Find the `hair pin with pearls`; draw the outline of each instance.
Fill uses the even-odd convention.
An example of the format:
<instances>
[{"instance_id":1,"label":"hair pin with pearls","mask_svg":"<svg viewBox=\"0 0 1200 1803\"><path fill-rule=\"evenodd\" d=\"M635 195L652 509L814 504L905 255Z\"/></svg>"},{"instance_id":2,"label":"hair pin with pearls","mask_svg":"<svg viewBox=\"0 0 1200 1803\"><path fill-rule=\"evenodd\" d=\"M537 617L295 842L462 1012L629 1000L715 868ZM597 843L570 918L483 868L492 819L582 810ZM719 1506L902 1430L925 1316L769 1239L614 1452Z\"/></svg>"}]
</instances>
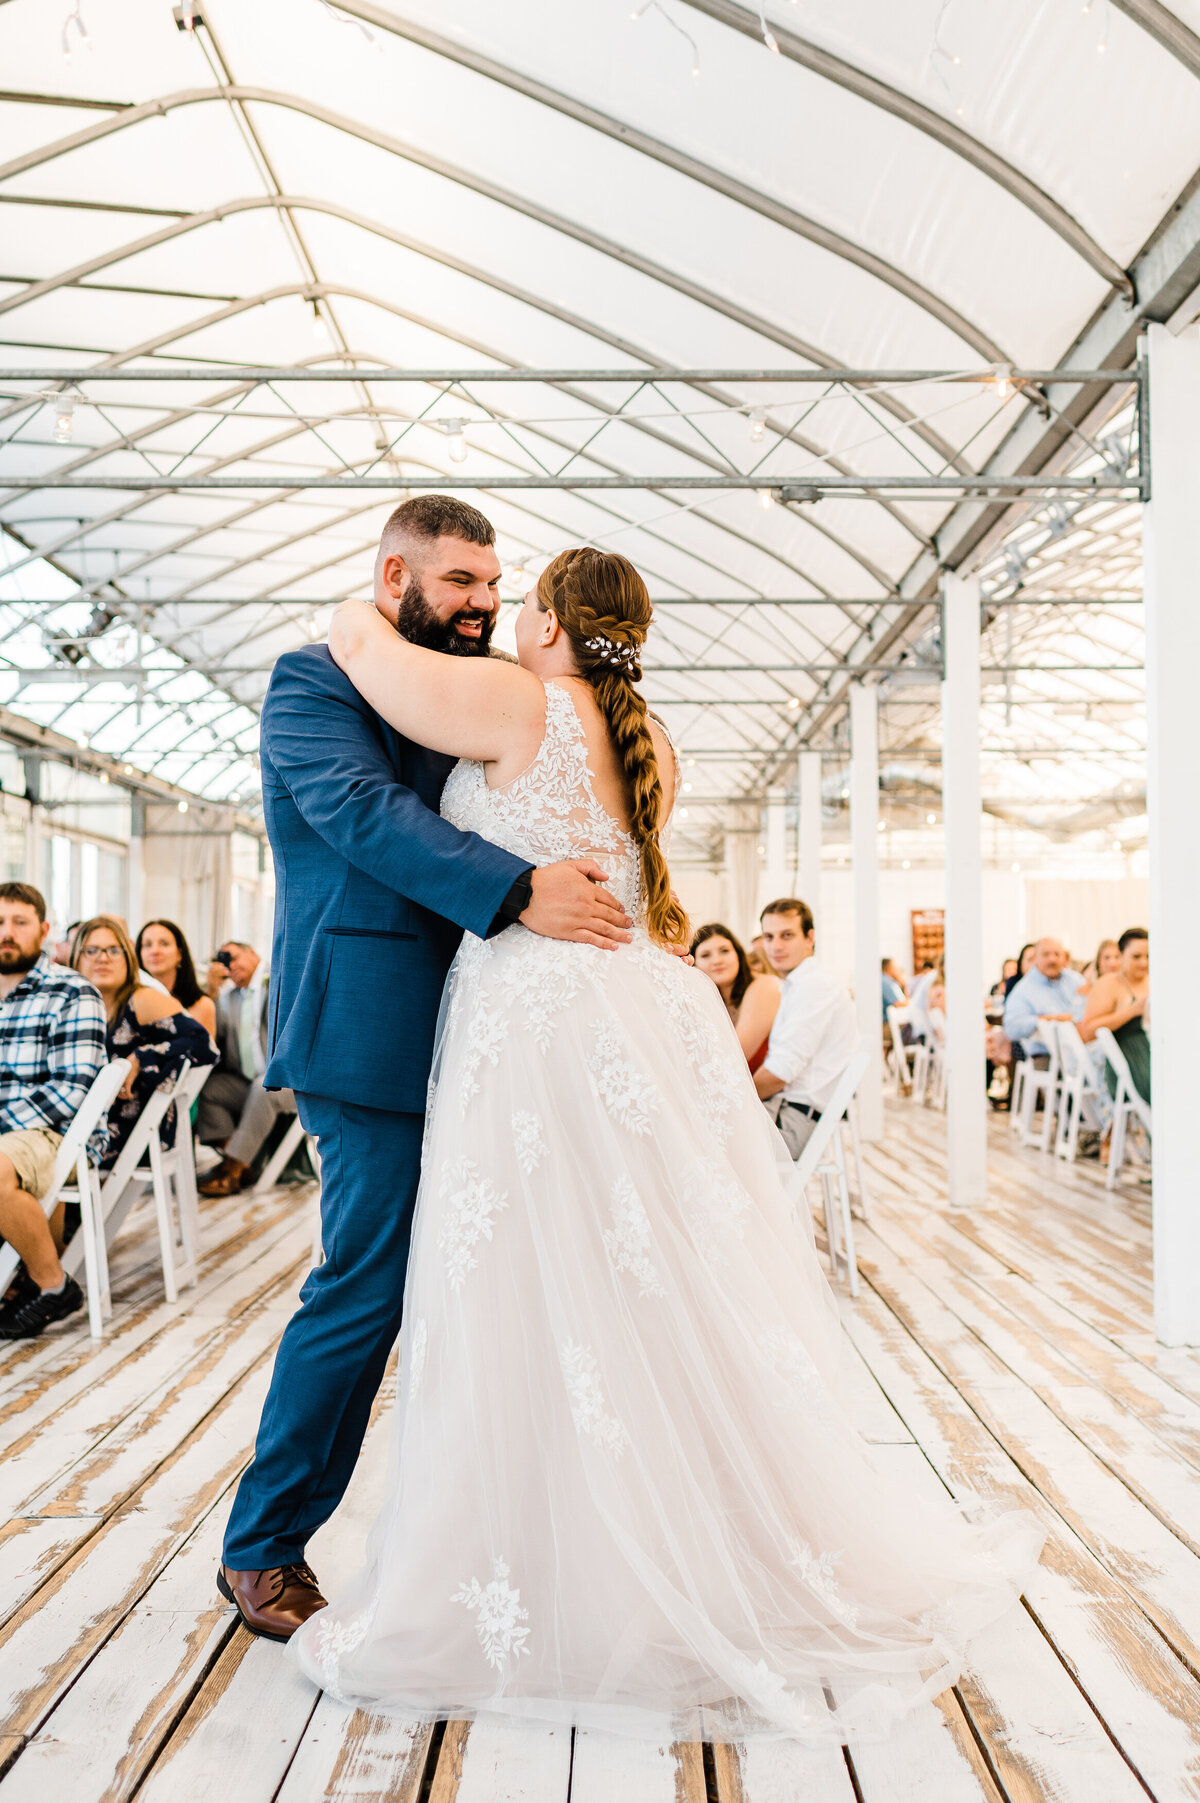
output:
<instances>
[{"instance_id":1,"label":"hair pin with pearls","mask_svg":"<svg viewBox=\"0 0 1200 1803\"><path fill-rule=\"evenodd\" d=\"M585 641L588 648L598 653L604 660L613 665L628 667L637 661L638 652L636 646L629 644L618 644L604 635L598 635Z\"/></svg>"}]
</instances>

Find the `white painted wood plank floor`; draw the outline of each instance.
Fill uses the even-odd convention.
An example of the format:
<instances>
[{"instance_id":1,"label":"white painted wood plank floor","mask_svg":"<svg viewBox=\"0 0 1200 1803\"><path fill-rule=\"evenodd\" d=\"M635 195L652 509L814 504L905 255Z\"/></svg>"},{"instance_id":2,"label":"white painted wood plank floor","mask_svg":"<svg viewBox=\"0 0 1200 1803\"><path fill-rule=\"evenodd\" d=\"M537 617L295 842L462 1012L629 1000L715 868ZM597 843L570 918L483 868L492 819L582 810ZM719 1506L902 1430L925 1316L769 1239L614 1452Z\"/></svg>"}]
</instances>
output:
<instances>
[{"instance_id":1,"label":"white painted wood plank floor","mask_svg":"<svg viewBox=\"0 0 1200 1803\"><path fill-rule=\"evenodd\" d=\"M1003 1116L991 1123L992 1208L966 1217L946 1211L942 1117L906 1103L889 1106L886 1142L869 1153L875 1213L859 1235L864 1294L844 1314L861 1361L856 1389L860 1424L883 1459L907 1468L916 1483L1034 1509L1049 1530L1047 1553L1024 1605L975 1643L965 1678L885 1745L806 1754L778 1747L634 1746L594 1734L449 1723L433 1731L335 1704L295 1674L275 1646L244 1634L212 1583L231 1486L248 1455L275 1342L308 1265L313 1189L206 1205L200 1287L167 1306L154 1265L152 1221L136 1217L115 1251L113 1329L98 1347L80 1323L0 1353L0 1803L99 1803L136 1796L148 1803L384 1803L988 1803L1113 1803L1200 1798L1200 1353L1157 1348L1150 1329L1149 1196L1134 1184L1109 1197L1094 1166L1070 1168L1014 1147ZM327 1587L356 1562L379 1497L392 1391L382 1394L352 1492L310 1552Z\"/></svg>"}]
</instances>

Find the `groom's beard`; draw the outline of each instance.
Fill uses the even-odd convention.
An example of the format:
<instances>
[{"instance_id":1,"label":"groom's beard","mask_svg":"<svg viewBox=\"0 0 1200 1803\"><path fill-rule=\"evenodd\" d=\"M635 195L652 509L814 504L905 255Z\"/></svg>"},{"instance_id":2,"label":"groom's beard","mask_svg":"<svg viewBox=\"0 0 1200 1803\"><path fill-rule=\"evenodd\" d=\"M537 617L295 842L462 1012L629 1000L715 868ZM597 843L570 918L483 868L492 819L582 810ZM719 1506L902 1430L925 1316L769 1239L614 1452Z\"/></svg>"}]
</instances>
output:
<instances>
[{"instance_id":1,"label":"groom's beard","mask_svg":"<svg viewBox=\"0 0 1200 1803\"><path fill-rule=\"evenodd\" d=\"M399 602L395 629L411 644L446 654L470 657L488 654L495 616L470 606L464 607L448 620L443 618L430 606L416 577L411 575L409 585ZM465 636L456 631L457 620L478 620L481 628L477 637Z\"/></svg>"}]
</instances>

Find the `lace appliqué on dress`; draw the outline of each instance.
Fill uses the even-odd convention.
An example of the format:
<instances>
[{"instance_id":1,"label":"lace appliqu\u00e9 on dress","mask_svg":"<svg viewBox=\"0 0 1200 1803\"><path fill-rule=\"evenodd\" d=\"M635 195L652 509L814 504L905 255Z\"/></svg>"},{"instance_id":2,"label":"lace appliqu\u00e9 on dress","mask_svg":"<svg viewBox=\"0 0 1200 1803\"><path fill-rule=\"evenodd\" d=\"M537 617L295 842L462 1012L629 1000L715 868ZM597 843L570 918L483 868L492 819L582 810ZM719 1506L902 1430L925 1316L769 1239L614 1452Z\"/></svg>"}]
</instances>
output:
<instances>
[{"instance_id":1,"label":"lace appliqu\u00e9 on dress","mask_svg":"<svg viewBox=\"0 0 1200 1803\"><path fill-rule=\"evenodd\" d=\"M635 1134L644 1135L650 1131L650 1115L659 1108L658 1097L648 1076L627 1056L628 1044L612 1021L602 1021L595 1027L594 1051L587 1062L601 1096L613 1117Z\"/></svg>"},{"instance_id":2,"label":"lace appliqu\u00e9 on dress","mask_svg":"<svg viewBox=\"0 0 1200 1803\"><path fill-rule=\"evenodd\" d=\"M530 1630L521 1624L528 1621L528 1611L520 1607L520 1591L508 1584L509 1566L501 1559L493 1559L493 1578L484 1586L475 1578L464 1582L450 1600L464 1604L470 1613L476 1615L476 1630L487 1663L498 1670L502 1670L509 1658L529 1654L530 1650L526 1644Z\"/></svg>"},{"instance_id":3,"label":"lace appliqu\u00e9 on dress","mask_svg":"<svg viewBox=\"0 0 1200 1803\"><path fill-rule=\"evenodd\" d=\"M709 1257L718 1256L727 1236L744 1238L745 1218L752 1205L750 1194L724 1159L706 1158L697 1160L688 1172L685 1182L684 1196L694 1237L700 1250Z\"/></svg>"},{"instance_id":4,"label":"lace appliqu\u00e9 on dress","mask_svg":"<svg viewBox=\"0 0 1200 1803\"><path fill-rule=\"evenodd\" d=\"M410 1400L417 1392L423 1375L427 1350L427 1322L422 1316L414 1322L410 1341L407 1377L407 1392Z\"/></svg>"},{"instance_id":5,"label":"lace appliqu\u00e9 on dress","mask_svg":"<svg viewBox=\"0 0 1200 1803\"><path fill-rule=\"evenodd\" d=\"M446 1270L451 1288L461 1289L468 1272L477 1266L474 1249L482 1238L491 1241L494 1216L509 1206L506 1195L498 1191L490 1180L479 1176L478 1168L469 1159L459 1158L444 1173L439 1197L442 1219L437 1245L446 1256Z\"/></svg>"},{"instance_id":6,"label":"lace appliqu\u00e9 on dress","mask_svg":"<svg viewBox=\"0 0 1200 1803\"><path fill-rule=\"evenodd\" d=\"M577 1431L615 1458L619 1457L629 1442L629 1437L619 1418L607 1411L598 1364L590 1348L568 1341L560 1347L560 1357L570 1409Z\"/></svg>"},{"instance_id":7,"label":"lace appliqu\u00e9 on dress","mask_svg":"<svg viewBox=\"0 0 1200 1803\"><path fill-rule=\"evenodd\" d=\"M323 1610L316 1623L314 1649L324 1690L339 1702L349 1702L340 1687L342 1662L364 1642L372 1626L378 1609L381 1592L377 1586L367 1607L360 1613L348 1620L338 1620L330 1609Z\"/></svg>"},{"instance_id":8,"label":"lace appliqu\u00e9 on dress","mask_svg":"<svg viewBox=\"0 0 1200 1803\"><path fill-rule=\"evenodd\" d=\"M824 1552L818 1558L809 1546L801 1542L793 1542L790 1550L789 1563L797 1572L805 1584L833 1615L846 1626L852 1629L857 1626L858 1610L843 1599L834 1578L834 1568L843 1556L841 1552Z\"/></svg>"},{"instance_id":9,"label":"lace appliqu\u00e9 on dress","mask_svg":"<svg viewBox=\"0 0 1200 1803\"><path fill-rule=\"evenodd\" d=\"M543 1135L541 1119L537 1114L527 1111L517 1111L512 1117L514 1148L519 1165L524 1175L530 1175L548 1153L548 1147Z\"/></svg>"},{"instance_id":10,"label":"lace appliqu\u00e9 on dress","mask_svg":"<svg viewBox=\"0 0 1200 1803\"><path fill-rule=\"evenodd\" d=\"M664 1296L667 1291L649 1255L652 1237L646 1210L630 1179L622 1175L614 1184L612 1191L612 1228L604 1231L603 1241L613 1267L617 1273L628 1272L637 1284L639 1296Z\"/></svg>"},{"instance_id":11,"label":"lace appliqu\u00e9 on dress","mask_svg":"<svg viewBox=\"0 0 1200 1803\"><path fill-rule=\"evenodd\" d=\"M732 1132L731 1114L742 1108L746 1092L747 1070L739 1048L725 1020L714 1020L698 999L707 992L695 990L695 974L674 957L651 943L641 943L632 949L651 977L663 1007L687 1055L694 1090L716 1139L724 1145Z\"/></svg>"}]
</instances>

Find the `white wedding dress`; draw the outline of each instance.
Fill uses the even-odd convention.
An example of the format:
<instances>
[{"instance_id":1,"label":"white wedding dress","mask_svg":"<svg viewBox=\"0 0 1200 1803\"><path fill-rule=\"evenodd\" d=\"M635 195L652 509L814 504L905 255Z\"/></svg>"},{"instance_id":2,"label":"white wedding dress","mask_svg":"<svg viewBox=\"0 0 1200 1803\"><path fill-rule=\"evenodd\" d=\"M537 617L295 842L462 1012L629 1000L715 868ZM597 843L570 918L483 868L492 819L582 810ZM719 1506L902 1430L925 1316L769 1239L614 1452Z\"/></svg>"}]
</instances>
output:
<instances>
[{"instance_id":1,"label":"white wedding dress","mask_svg":"<svg viewBox=\"0 0 1200 1803\"><path fill-rule=\"evenodd\" d=\"M304 1671L336 1696L420 1718L526 1717L671 1740L776 1735L814 1743L885 1733L904 1711L957 1679L965 1640L1014 1602L1044 1539L1034 1518L1017 1512L980 1527L881 1471L852 1426L837 1380L843 1333L804 1209L798 1219L781 1177L782 1142L758 1100L722 1001L711 981L637 932L617 953L537 937L518 924L485 942L466 936L448 981L405 1298L400 1387L387 1495L363 1573L290 1642ZM445 785L443 815L538 864L589 854L602 859L616 896L639 918L638 859L632 842L595 800L580 720L565 688L547 684L546 734L534 763L506 788L489 790L481 765L461 761Z\"/></svg>"}]
</instances>

